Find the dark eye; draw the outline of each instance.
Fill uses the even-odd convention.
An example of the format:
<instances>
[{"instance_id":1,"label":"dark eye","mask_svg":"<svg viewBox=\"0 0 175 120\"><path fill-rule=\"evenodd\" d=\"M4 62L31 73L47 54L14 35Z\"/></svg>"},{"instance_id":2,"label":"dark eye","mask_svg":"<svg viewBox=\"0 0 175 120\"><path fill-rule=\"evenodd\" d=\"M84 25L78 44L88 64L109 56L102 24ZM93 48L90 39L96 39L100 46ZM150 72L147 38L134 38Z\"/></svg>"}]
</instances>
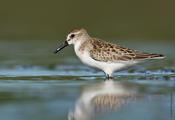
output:
<instances>
[{"instance_id":1,"label":"dark eye","mask_svg":"<svg viewBox=\"0 0 175 120\"><path fill-rule=\"evenodd\" d=\"M75 34L71 34L70 38L74 38L75 36Z\"/></svg>"}]
</instances>

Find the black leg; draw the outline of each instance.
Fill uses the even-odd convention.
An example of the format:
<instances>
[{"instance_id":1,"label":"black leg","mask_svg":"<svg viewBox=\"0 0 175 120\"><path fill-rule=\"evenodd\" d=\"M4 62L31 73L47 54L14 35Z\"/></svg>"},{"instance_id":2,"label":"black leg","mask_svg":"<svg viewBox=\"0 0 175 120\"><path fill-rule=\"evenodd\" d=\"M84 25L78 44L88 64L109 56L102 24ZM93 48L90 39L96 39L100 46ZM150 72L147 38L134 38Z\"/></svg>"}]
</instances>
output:
<instances>
[{"instance_id":1,"label":"black leg","mask_svg":"<svg viewBox=\"0 0 175 120\"><path fill-rule=\"evenodd\" d=\"M107 80L113 79L112 80L114 79L113 75L109 76L111 75L105 73L106 77L106 81Z\"/></svg>"},{"instance_id":2,"label":"black leg","mask_svg":"<svg viewBox=\"0 0 175 120\"><path fill-rule=\"evenodd\" d=\"M109 74L106 74L106 79L109 80L110 78Z\"/></svg>"}]
</instances>

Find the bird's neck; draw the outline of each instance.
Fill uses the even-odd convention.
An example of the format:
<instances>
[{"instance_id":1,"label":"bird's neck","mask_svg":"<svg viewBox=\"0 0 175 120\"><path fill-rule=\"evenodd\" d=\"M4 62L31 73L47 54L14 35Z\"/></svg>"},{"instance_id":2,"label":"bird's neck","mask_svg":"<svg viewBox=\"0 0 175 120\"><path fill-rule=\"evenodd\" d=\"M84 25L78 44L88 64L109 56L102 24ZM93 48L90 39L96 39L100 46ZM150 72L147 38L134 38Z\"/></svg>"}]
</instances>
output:
<instances>
[{"instance_id":1,"label":"bird's neck","mask_svg":"<svg viewBox=\"0 0 175 120\"><path fill-rule=\"evenodd\" d=\"M88 38L84 38L76 42L76 44L74 44L74 49L77 55L79 54L83 54L84 51L86 46L85 47L85 42L86 44L89 39L90 38Z\"/></svg>"},{"instance_id":2,"label":"bird's neck","mask_svg":"<svg viewBox=\"0 0 175 120\"><path fill-rule=\"evenodd\" d=\"M74 47L75 51L79 50L80 46L87 40L85 39L81 39L77 41L76 42L74 45Z\"/></svg>"}]
</instances>

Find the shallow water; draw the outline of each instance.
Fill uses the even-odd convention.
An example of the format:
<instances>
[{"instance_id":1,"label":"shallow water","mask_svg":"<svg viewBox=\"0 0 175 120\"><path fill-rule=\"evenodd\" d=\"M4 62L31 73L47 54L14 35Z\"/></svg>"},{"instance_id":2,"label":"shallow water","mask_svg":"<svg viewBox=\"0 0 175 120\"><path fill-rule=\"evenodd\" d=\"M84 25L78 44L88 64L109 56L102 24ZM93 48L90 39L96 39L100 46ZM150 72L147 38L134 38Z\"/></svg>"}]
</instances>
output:
<instances>
[{"instance_id":1,"label":"shallow water","mask_svg":"<svg viewBox=\"0 0 175 120\"><path fill-rule=\"evenodd\" d=\"M115 119L122 120L126 119L135 120L145 119L146 120L156 120L175 119L175 67L174 45L173 47L174 42L162 43L163 42L155 43L140 43L136 41L130 44L125 41L118 41L122 44L129 47L145 51L162 53L168 56L163 60L156 60L122 71L115 73L115 81L105 81L104 74L103 72L86 66L81 63L75 55L72 47L65 48L60 54L55 55L53 52L59 44L59 41L50 40L39 41L41 40L25 40L23 41L0 41L0 115L2 120L54 120L63 119L90 120L88 119L97 120L111 120ZM140 46L144 44L144 48Z\"/></svg>"}]
</instances>

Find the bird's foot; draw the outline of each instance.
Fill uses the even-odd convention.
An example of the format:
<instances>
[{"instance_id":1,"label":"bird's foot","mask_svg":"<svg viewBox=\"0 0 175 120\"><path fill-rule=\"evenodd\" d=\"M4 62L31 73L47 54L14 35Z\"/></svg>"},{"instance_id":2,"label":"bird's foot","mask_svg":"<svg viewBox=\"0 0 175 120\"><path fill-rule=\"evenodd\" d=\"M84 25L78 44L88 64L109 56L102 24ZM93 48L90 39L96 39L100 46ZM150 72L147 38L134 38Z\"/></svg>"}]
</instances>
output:
<instances>
[{"instance_id":1,"label":"bird's foot","mask_svg":"<svg viewBox=\"0 0 175 120\"><path fill-rule=\"evenodd\" d=\"M106 80L108 80L112 79L113 81L114 77L113 76L109 76L109 74L106 74Z\"/></svg>"}]
</instances>

